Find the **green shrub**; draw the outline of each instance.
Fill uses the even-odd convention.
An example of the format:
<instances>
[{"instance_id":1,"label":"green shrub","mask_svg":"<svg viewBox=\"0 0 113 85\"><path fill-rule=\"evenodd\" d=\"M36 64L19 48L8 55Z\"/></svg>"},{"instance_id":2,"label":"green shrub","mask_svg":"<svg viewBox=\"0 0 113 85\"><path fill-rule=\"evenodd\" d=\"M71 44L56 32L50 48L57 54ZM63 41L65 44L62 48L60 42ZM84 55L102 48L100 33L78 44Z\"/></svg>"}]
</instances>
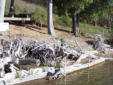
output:
<instances>
[{"instance_id":1,"label":"green shrub","mask_svg":"<svg viewBox=\"0 0 113 85\"><path fill-rule=\"evenodd\" d=\"M23 8L16 6L13 8L15 9L15 13L22 13L27 12L29 11L25 8Z\"/></svg>"},{"instance_id":2,"label":"green shrub","mask_svg":"<svg viewBox=\"0 0 113 85\"><path fill-rule=\"evenodd\" d=\"M20 78L20 75L17 71L16 76L16 78Z\"/></svg>"},{"instance_id":3,"label":"green shrub","mask_svg":"<svg viewBox=\"0 0 113 85\"><path fill-rule=\"evenodd\" d=\"M38 8L36 8L34 14L33 13L32 18L35 22L36 23L47 24L47 13L45 11L41 10Z\"/></svg>"},{"instance_id":4,"label":"green shrub","mask_svg":"<svg viewBox=\"0 0 113 85\"><path fill-rule=\"evenodd\" d=\"M69 26L70 27L72 22L70 17L68 16L63 16L59 17L56 21L56 23L57 23L64 26Z\"/></svg>"},{"instance_id":5,"label":"green shrub","mask_svg":"<svg viewBox=\"0 0 113 85\"><path fill-rule=\"evenodd\" d=\"M55 68L62 68L63 67L61 63L62 62L57 62Z\"/></svg>"}]
</instances>

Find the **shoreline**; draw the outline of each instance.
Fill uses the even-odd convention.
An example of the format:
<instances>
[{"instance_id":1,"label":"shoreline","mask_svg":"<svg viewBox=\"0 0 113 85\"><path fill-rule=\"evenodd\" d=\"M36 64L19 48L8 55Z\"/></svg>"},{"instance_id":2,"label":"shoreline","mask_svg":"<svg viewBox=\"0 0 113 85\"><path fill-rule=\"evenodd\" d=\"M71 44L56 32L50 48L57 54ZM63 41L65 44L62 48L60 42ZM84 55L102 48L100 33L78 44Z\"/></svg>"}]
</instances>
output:
<instances>
[{"instance_id":1,"label":"shoreline","mask_svg":"<svg viewBox=\"0 0 113 85\"><path fill-rule=\"evenodd\" d=\"M83 64L79 65L81 64L76 65L78 64L74 64L70 66L66 67L66 75L68 75L75 72L82 70L84 70L88 68L90 68L99 64L103 63L106 59L101 57L100 59L95 60L90 63ZM47 72L42 72L44 73L38 74L36 76L36 74L28 76L24 78L19 78L11 80L6 82L7 85L19 84L30 81L35 80L39 79L37 80L43 79L47 78L46 77ZM61 68L62 71L64 68Z\"/></svg>"}]
</instances>

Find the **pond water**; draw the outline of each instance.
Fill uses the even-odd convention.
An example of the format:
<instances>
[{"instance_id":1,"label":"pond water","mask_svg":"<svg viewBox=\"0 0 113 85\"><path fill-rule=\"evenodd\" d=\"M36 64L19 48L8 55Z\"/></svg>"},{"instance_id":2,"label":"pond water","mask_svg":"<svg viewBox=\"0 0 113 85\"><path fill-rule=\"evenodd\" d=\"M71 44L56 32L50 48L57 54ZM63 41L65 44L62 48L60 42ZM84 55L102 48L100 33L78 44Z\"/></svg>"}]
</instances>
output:
<instances>
[{"instance_id":1,"label":"pond water","mask_svg":"<svg viewBox=\"0 0 113 85\"><path fill-rule=\"evenodd\" d=\"M78 72L76 72L66 76L66 78L61 79L57 80L53 80L49 81L44 79L42 80L36 80L28 82L21 84L18 85L113 85L113 61L107 61L104 63L89 69Z\"/></svg>"}]
</instances>

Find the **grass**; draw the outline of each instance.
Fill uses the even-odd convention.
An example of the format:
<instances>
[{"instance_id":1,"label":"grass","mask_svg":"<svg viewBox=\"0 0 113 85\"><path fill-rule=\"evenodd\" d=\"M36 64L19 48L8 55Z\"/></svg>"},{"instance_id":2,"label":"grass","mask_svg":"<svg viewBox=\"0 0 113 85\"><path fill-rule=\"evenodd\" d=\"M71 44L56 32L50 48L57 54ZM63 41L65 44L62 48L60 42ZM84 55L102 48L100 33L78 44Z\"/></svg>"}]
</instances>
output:
<instances>
[{"instance_id":1,"label":"grass","mask_svg":"<svg viewBox=\"0 0 113 85\"><path fill-rule=\"evenodd\" d=\"M26 8L27 12L34 12L36 8L41 8L39 9L44 10L46 9L42 6L31 3L28 3L22 0L15 0L15 2L14 7L16 12L18 13L23 12L24 8L25 10ZM10 4L11 0L6 0L6 7L5 14L7 15L9 12Z\"/></svg>"},{"instance_id":2,"label":"grass","mask_svg":"<svg viewBox=\"0 0 113 85\"><path fill-rule=\"evenodd\" d=\"M109 30L99 26L93 26L88 24L80 23L80 32L84 34L87 33L96 35L94 34L100 34L104 36L105 37L110 37L111 35L109 31ZM57 25L54 26L56 27L67 31L71 31L72 28L68 26L65 26L57 24Z\"/></svg>"},{"instance_id":3,"label":"grass","mask_svg":"<svg viewBox=\"0 0 113 85\"><path fill-rule=\"evenodd\" d=\"M35 22L35 23L46 24L47 24L47 12L46 11L39 8L37 8L36 7L35 12L32 16L32 20L36 21Z\"/></svg>"},{"instance_id":4,"label":"grass","mask_svg":"<svg viewBox=\"0 0 113 85\"><path fill-rule=\"evenodd\" d=\"M20 78L20 74L17 72L15 77L18 78Z\"/></svg>"},{"instance_id":5,"label":"grass","mask_svg":"<svg viewBox=\"0 0 113 85\"><path fill-rule=\"evenodd\" d=\"M89 25L89 24L80 23L80 31L84 33L96 34L100 34L107 37L111 35L110 34L109 30L102 27Z\"/></svg>"}]
</instances>

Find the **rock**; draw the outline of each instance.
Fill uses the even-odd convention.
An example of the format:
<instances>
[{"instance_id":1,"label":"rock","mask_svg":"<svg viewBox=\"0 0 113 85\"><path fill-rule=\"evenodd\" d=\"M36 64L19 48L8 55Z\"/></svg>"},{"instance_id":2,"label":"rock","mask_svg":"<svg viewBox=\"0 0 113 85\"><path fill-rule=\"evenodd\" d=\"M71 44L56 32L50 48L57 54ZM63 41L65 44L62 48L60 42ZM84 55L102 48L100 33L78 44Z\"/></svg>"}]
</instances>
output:
<instances>
[{"instance_id":1,"label":"rock","mask_svg":"<svg viewBox=\"0 0 113 85\"><path fill-rule=\"evenodd\" d=\"M105 44L103 39L101 35L96 35L96 36L93 42L93 47L94 49L99 51L100 52L106 53L106 49L110 48L110 45Z\"/></svg>"},{"instance_id":2,"label":"rock","mask_svg":"<svg viewBox=\"0 0 113 85\"><path fill-rule=\"evenodd\" d=\"M46 79L52 80L53 79L58 79L63 77L64 76L60 69L57 69L57 71L56 69L54 73L50 72L47 73Z\"/></svg>"},{"instance_id":3,"label":"rock","mask_svg":"<svg viewBox=\"0 0 113 85\"><path fill-rule=\"evenodd\" d=\"M1 82L0 80L0 85L7 85L5 81L3 79Z\"/></svg>"},{"instance_id":4,"label":"rock","mask_svg":"<svg viewBox=\"0 0 113 85\"><path fill-rule=\"evenodd\" d=\"M6 73L11 73L12 71L10 68L10 64L6 64L4 67L5 74Z\"/></svg>"}]
</instances>

